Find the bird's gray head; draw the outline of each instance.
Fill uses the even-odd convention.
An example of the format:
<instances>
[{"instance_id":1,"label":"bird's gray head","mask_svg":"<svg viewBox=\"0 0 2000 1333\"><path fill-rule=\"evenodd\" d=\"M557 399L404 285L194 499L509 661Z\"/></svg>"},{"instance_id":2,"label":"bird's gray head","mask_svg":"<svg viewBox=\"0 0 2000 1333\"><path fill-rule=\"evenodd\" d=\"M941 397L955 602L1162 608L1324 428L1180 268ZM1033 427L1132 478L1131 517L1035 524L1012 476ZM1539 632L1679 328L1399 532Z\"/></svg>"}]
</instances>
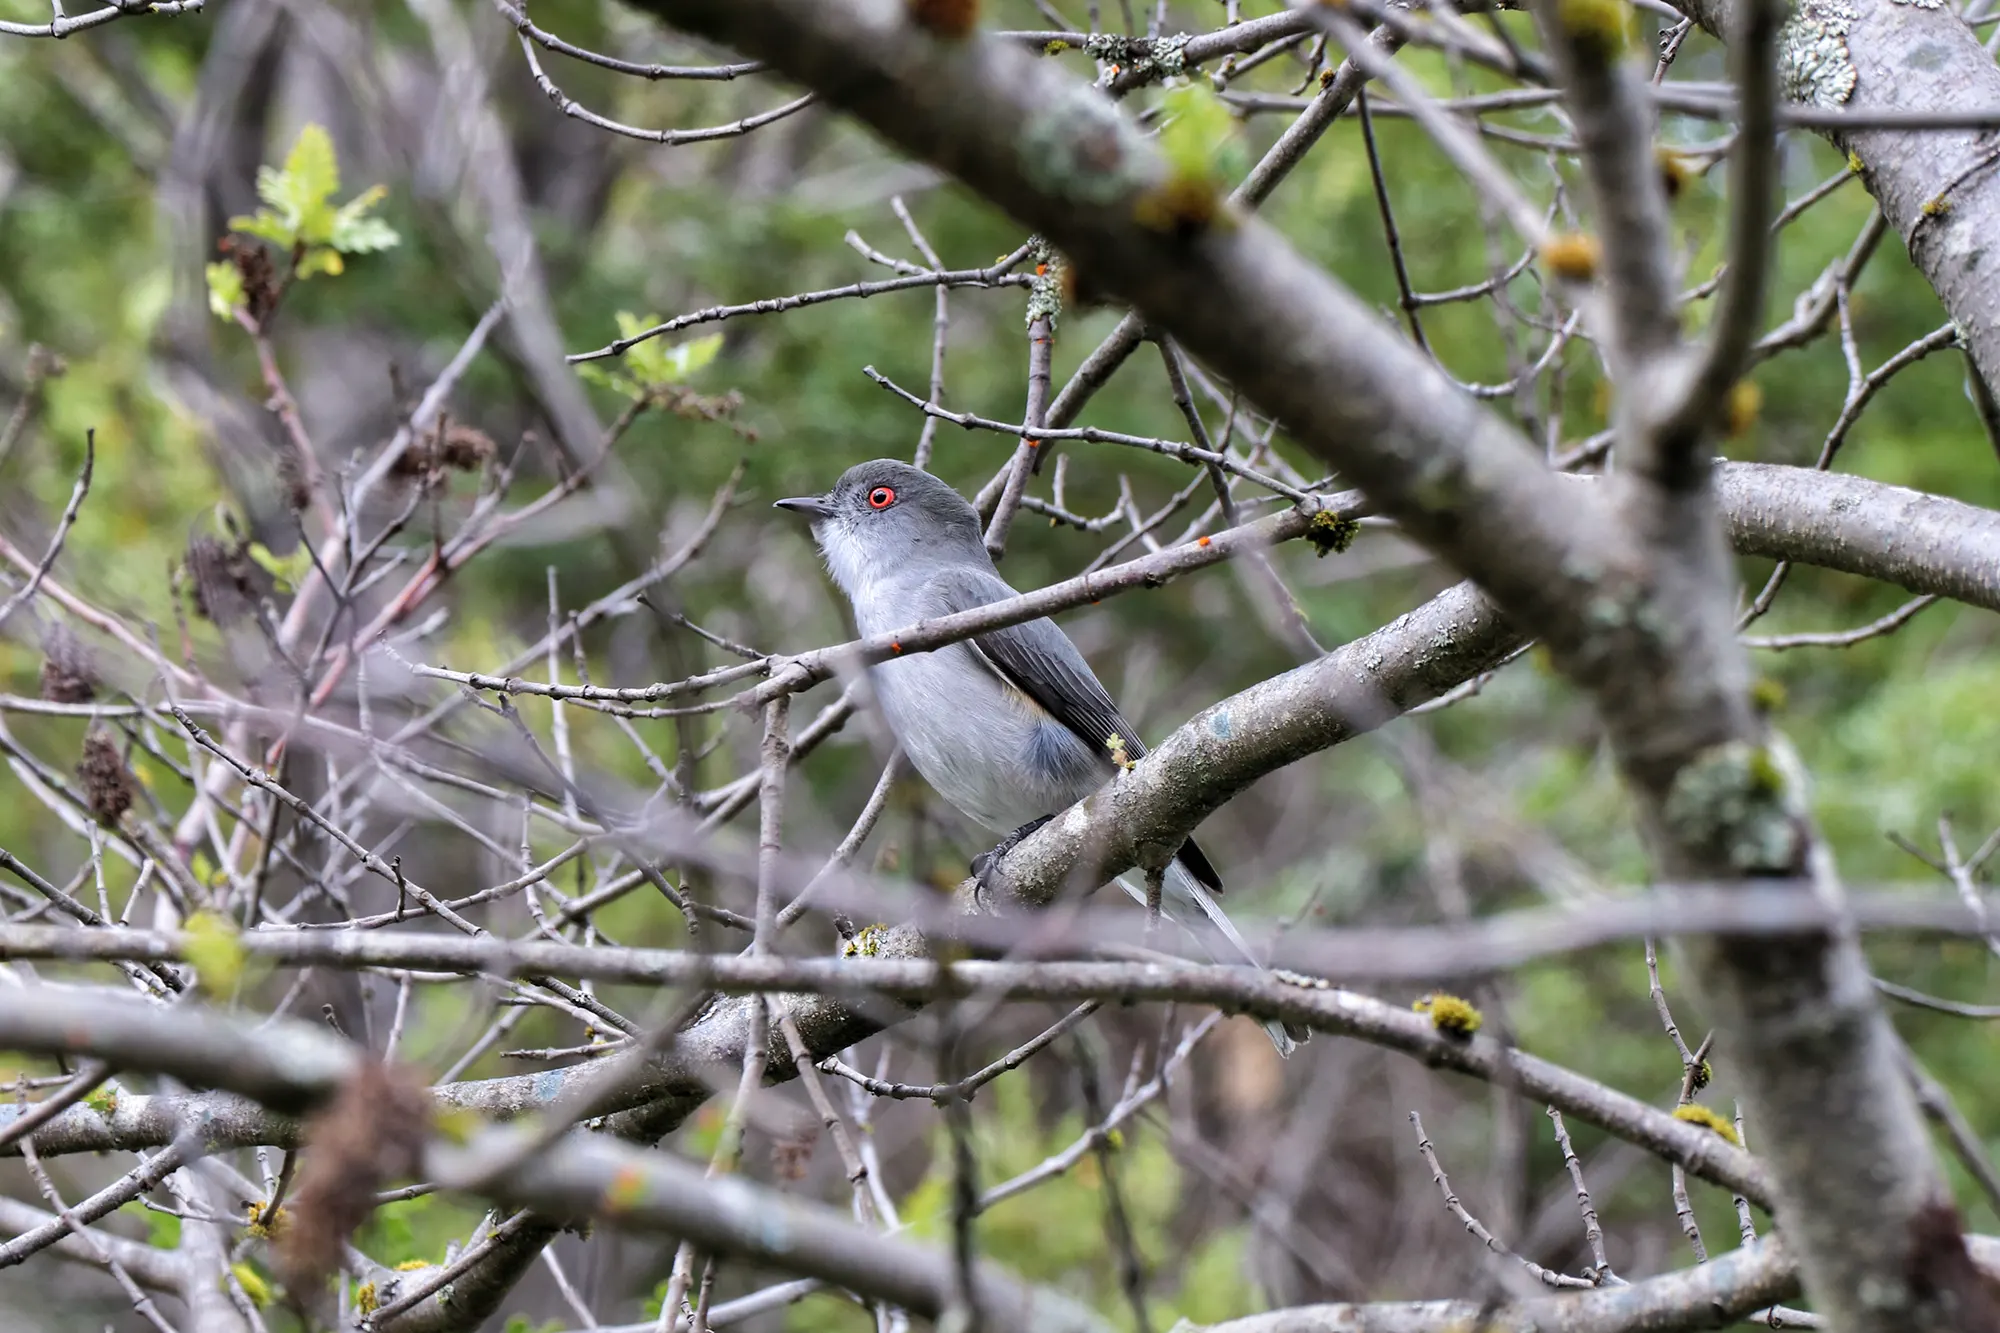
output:
<instances>
[{"instance_id":1,"label":"bird's gray head","mask_svg":"<svg viewBox=\"0 0 2000 1333\"><path fill-rule=\"evenodd\" d=\"M824 496L782 499L774 506L809 516L817 543L837 584L852 601L871 585L898 575L971 561L990 569L977 510L953 488L927 473L897 460L879 459L852 466Z\"/></svg>"}]
</instances>

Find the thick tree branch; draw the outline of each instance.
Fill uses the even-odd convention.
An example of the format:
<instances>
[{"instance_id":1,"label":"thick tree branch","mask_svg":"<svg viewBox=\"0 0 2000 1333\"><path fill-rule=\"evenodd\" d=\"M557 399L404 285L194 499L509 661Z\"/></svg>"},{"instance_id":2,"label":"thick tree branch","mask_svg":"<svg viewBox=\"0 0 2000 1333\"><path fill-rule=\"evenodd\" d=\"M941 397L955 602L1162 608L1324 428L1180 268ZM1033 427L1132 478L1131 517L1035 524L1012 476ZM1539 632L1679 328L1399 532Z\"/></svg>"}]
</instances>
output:
<instances>
[{"instance_id":1,"label":"thick tree branch","mask_svg":"<svg viewBox=\"0 0 2000 1333\"><path fill-rule=\"evenodd\" d=\"M545 973L600 982L745 994L783 992L877 994L914 1003L965 990L1019 999L1173 1000L1243 1009L1285 994L1232 966L1178 963L1166 952L1139 961L1122 952L1160 944L1122 905L1065 916L1102 961L903 961L864 955L849 957L752 956L440 933L258 931L236 937L245 957L293 967L378 968L500 977ZM1610 943L1711 934L1776 937L1825 931L1843 919L1832 907L1778 887L1676 886L1664 891L1595 898L1583 904L1530 908L1438 926L1294 928L1268 941L1283 964L1340 982L1411 983L1484 977ZM0 924L0 960L178 962L199 951L198 938L183 931ZM1884 891L1855 897L1844 916L1860 929L1925 931L1976 939L1992 931L1984 901ZM1033 930L1032 918L965 917L938 909L914 923L984 949L1005 950ZM1099 801L1088 815L1114 836L1121 817L1147 819L1143 794L1136 806ZM884 905L863 897L841 904L857 912ZM1144 762L1120 783L1139 781Z\"/></svg>"},{"instance_id":2,"label":"thick tree branch","mask_svg":"<svg viewBox=\"0 0 2000 1333\"><path fill-rule=\"evenodd\" d=\"M1724 464L1716 470L1718 504L1731 544L1740 554L1790 560L1866 576L1923 593L1934 593L2000 612L2000 513L1949 499L1848 475L1760 464Z\"/></svg>"}]
</instances>

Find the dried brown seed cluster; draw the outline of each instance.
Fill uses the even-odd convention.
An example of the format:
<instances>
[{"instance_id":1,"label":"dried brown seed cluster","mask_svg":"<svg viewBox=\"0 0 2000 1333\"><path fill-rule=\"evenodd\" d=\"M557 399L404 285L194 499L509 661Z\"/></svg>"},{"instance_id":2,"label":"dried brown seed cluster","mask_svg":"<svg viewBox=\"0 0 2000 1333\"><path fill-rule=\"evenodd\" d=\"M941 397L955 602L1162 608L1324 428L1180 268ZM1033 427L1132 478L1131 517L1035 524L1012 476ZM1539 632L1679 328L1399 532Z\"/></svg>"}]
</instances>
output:
<instances>
[{"instance_id":1,"label":"dried brown seed cluster","mask_svg":"<svg viewBox=\"0 0 2000 1333\"><path fill-rule=\"evenodd\" d=\"M416 1173L434 1109L428 1087L416 1072L406 1067L369 1063L359 1068L329 1105L309 1119L303 1134L303 1163L291 1201L285 1209L289 1223L277 1236L276 1256L288 1286L300 1295L314 1291L340 1264L344 1244L375 1208L375 1195L386 1182Z\"/></svg>"},{"instance_id":2,"label":"dried brown seed cluster","mask_svg":"<svg viewBox=\"0 0 2000 1333\"><path fill-rule=\"evenodd\" d=\"M114 826L131 806L133 798L130 776L116 743L105 732L94 730L84 738L82 755L76 770L86 804L95 818L105 826Z\"/></svg>"},{"instance_id":3,"label":"dried brown seed cluster","mask_svg":"<svg viewBox=\"0 0 2000 1333\"><path fill-rule=\"evenodd\" d=\"M498 454L498 446L491 437L474 427L454 421L445 421L424 439L413 443L395 462L393 472L397 476L436 479L445 471L477 472Z\"/></svg>"},{"instance_id":4,"label":"dried brown seed cluster","mask_svg":"<svg viewBox=\"0 0 2000 1333\"><path fill-rule=\"evenodd\" d=\"M228 234L218 242L218 250L233 263L242 281L245 309L252 319L260 325L275 310L283 288L269 251L262 243Z\"/></svg>"},{"instance_id":5,"label":"dried brown seed cluster","mask_svg":"<svg viewBox=\"0 0 2000 1333\"><path fill-rule=\"evenodd\" d=\"M99 683L93 659L87 647L69 630L58 625L44 637L44 656L40 676L40 693L42 698L58 703L85 703L95 697Z\"/></svg>"},{"instance_id":6,"label":"dried brown seed cluster","mask_svg":"<svg viewBox=\"0 0 2000 1333\"><path fill-rule=\"evenodd\" d=\"M260 572L248 553L247 543L228 545L213 537L198 536L191 539L185 556L185 567L192 586L194 608L197 614L224 628L239 621L248 611L260 594L257 576Z\"/></svg>"}]
</instances>

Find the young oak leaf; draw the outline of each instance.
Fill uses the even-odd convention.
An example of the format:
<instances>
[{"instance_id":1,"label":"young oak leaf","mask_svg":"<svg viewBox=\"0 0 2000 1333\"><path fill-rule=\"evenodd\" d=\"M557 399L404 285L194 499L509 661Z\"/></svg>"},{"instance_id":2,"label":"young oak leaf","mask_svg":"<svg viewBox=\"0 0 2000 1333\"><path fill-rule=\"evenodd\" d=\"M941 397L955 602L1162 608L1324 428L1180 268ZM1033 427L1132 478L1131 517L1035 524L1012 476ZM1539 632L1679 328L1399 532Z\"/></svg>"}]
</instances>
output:
<instances>
[{"instance_id":1,"label":"young oak leaf","mask_svg":"<svg viewBox=\"0 0 2000 1333\"><path fill-rule=\"evenodd\" d=\"M390 226L370 212L387 196L384 187L374 186L337 208L331 200L340 188L338 163L330 136L322 126L306 124L282 168L260 167L257 179L257 193L265 205L255 215L230 218L230 229L267 240L284 249L305 248L298 261L297 274L303 278L319 273L336 275L344 271L343 255L376 252L396 245L400 238ZM226 295L217 289L217 274L210 272L211 305L223 305Z\"/></svg>"},{"instance_id":2,"label":"young oak leaf","mask_svg":"<svg viewBox=\"0 0 2000 1333\"><path fill-rule=\"evenodd\" d=\"M1241 175L1247 163L1234 116L1204 80L1195 80L1166 90L1160 103L1163 119L1157 142L1168 167L1165 179L1140 195L1135 204L1135 221L1154 230L1189 233L1229 220L1224 205L1228 180Z\"/></svg>"},{"instance_id":3,"label":"young oak leaf","mask_svg":"<svg viewBox=\"0 0 2000 1333\"><path fill-rule=\"evenodd\" d=\"M203 911L190 916L184 927L186 935L185 957L195 968L200 989L211 996L225 997L233 993L243 978L247 957L233 923L217 913Z\"/></svg>"},{"instance_id":4,"label":"young oak leaf","mask_svg":"<svg viewBox=\"0 0 2000 1333\"><path fill-rule=\"evenodd\" d=\"M228 320L233 318L233 312L246 303L246 291L241 273L235 263L220 261L206 265L205 272L211 310L219 319Z\"/></svg>"},{"instance_id":5,"label":"young oak leaf","mask_svg":"<svg viewBox=\"0 0 2000 1333\"><path fill-rule=\"evenodd\" d=\"M612 370L588 362L578 368L583 378L638 400L652 389L684 381L714 361L722 348L723 334L716 332L670 346L657 337L635 344L626 350L622 366ZM661 322L656 315L618 311L614 316L621 339L632 338Z\"/></svg>"},{"instance_id":6,"label":"young oak leaf","mask_svg":"<svg viewBox=\"0 0 2000 1333\"><path fill-rule=\"evenodd\" d=\"M1183 179L1221 182L1242 174L1243 152L1236 119L1205 80L1195 80L1167 90L1162 97L1163 122L1158 143L1173 175Z\"/></svg>"}]
</instances>

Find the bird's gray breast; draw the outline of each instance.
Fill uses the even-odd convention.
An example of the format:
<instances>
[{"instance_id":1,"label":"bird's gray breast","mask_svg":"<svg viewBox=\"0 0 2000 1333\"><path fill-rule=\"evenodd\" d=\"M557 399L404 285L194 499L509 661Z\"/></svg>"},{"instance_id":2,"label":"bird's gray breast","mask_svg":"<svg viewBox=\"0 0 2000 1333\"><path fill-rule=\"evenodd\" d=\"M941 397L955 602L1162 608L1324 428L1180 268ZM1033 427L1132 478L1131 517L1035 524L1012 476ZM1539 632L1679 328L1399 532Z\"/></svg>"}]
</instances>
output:
<instances>
[{"instance_id":1,"label":"bird's gray breast","mask_svg":"<svg viewBox=\"0 0 2000 1333\"><path fill-rule=\"evenodd\" d=\"M1060 811L1100 786L1111 769L1107 760L996 672L973 648L963 643L880 663L871 669L871 679L881 710L913 766L945 801L992 830L1009 831L1034 819Z\"/></svg>"}]
</instances>

